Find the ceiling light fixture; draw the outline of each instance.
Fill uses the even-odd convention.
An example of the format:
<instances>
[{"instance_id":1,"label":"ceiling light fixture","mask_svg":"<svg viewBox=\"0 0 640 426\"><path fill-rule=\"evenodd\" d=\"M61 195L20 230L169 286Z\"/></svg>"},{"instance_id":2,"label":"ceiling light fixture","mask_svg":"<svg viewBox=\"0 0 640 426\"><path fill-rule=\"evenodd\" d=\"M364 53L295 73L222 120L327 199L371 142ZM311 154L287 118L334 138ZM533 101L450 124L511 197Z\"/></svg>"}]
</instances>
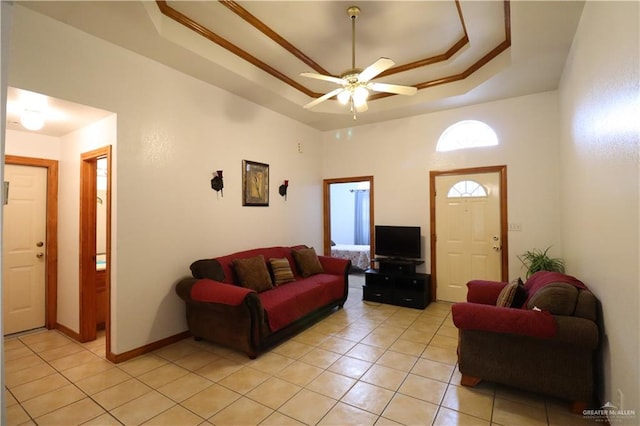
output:
<instances>
[{"instance_id":1,"label":"ceiling light fixture","mask_svg":"<svg viewBox=\"0 0 640 426\"><path fill-rule=\"evenodd\" d=\"M42 112L34 109L25 108L21 115L20 121L23 127L29 130L36 131L42 129L44 125L44 118Z\"/></svg>"}]
</instances>

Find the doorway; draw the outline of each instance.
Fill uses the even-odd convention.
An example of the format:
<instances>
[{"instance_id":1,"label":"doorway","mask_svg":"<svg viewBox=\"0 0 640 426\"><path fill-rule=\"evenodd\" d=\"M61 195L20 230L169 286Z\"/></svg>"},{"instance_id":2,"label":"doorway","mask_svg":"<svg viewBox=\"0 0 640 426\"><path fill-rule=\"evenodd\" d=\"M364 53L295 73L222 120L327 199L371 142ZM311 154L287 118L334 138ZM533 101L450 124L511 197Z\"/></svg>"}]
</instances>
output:
<instances>
[{"instance_id":1,"label":"doorway","mask_svg":"<svg viewBox=\"0 0 640 426\"><path fill-rule=\"evenodd\" d=\"M6 207L4 219L3 264L3 296L5 333L9 334L43 326L49 329L57 327L57 232L58 210L58 161L54 160L5 155L5 165L20 168L16 179L21 180L24 188L19 188L18 181L14 182L13 189L9 188L9 203ZM28 216L37 215L45 220L35 227L41 228L34 233L22 227L33 229L31 224L25 224L20 216L25 216L24 212L14 211L15 215L8 210L18 206L20 210L33 207L39 211L29 211ZM34 179L40 180L40 186L44 186L38 198L44 198L35 204L26 198L32 198L32 190L26 188L31 186ZM17 265L13 274L8 267L15 262L6 262L9 255L24 265ZM7 314L13 310L17 322L7 321ZM29 264L30 271L26 274L23 259ZM6 180L11 171L6 167ZM8 295L12 288L16 290L13 295ZM6 240L15 234L12 242ZM6 223L15 219L18 223ZM9 230L19 230L15 233L9 232ZM10 202L14 197L14 205ZM9 182L14 178L8 177ZM14 196L21 198L17 200Z\"/></svg>"},{"instance_id":2,"label":"doorway","mask_svg":"<svg viewBox=\"0 0 640 426\"><path fill-rule=\"evenodd\" d=\"M81 154L80 187L80 255L79 266L80 288L80 340L84 342L96 340L98 330L105 329L106 355L110 355L110 311L111 245L111 145Z\"/></svg>"},{"instance_id":3,"label":"doorway","mask_svg":"<svg viewBox=\"0 0 640 426\"><path fill-rule=\"evenodd\" d=\"M358 177L327 179L323 180L324 255L345 258L352 260L352 268L356 271L366 270L371 267L371 255L374 251L373 231L374 227L373 201L373 176L362 176Z\"/></svg>"},{"instance_id":4,"label":"doorway","mask_svg":"<svg viewBox=\"0 0 640 426\"><path fill-rule=\"evenodd\" d=\"M466 283L472 279L503 281L508 280L508 257L506 191L506 166L495 166L430 173L431 213L431 254L432 276L432 299L453 302L466 301Z\"/></svg>"}]
</instances>

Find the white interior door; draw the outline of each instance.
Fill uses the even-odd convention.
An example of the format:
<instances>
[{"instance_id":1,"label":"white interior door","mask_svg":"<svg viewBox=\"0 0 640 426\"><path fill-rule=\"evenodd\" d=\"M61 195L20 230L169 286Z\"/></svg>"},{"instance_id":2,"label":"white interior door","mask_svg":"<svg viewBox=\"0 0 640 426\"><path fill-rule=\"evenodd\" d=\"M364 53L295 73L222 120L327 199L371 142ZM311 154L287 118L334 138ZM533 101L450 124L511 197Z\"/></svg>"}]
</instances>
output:
<instances>
[{"instance_id":1,"label":"white interior door","mask_svg":"<svg viewBox=\"0 0 640 426\"><path fill-rule=\"evenodd\" d=\"M15 165L5 165L5 181L10 182L8 204L4 206L3 259L3 283L4 335L45 326L45 318L46 210L47 168Z\"/></svg>"},{"instance_id":2,"label":"white interior door","mask_svg":"<svg viewBox=\"0 0 640 426\"><path fill-rule=\"evenodd\" d=\"M466 301L466 283L473 279L500 280L502 268L500 216L500 179L499 172L489 173L458 175L445 175L436 177L436 249L437 295L438 300L454 302Z\"/></svg>"}]
</instances>

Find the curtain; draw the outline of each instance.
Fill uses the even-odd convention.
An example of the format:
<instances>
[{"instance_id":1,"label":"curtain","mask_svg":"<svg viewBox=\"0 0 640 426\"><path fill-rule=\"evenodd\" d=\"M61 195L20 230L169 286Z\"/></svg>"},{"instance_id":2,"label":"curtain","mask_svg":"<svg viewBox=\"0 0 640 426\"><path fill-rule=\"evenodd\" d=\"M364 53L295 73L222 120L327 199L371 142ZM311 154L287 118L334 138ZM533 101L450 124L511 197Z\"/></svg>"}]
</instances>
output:
<instances>
[{"instance_id":1,"label":"curtain","mask_svg":"<svg viewBox=\"0 0 640 426\"><path fill-rule=\"evenodd\" d=\"M370 229L369 222L370 224L369 209L370 211L369 202L369 190L355 190L355 213L354 240L354 244L359 245L369 245Z\"/></svg>"}]
</instances>

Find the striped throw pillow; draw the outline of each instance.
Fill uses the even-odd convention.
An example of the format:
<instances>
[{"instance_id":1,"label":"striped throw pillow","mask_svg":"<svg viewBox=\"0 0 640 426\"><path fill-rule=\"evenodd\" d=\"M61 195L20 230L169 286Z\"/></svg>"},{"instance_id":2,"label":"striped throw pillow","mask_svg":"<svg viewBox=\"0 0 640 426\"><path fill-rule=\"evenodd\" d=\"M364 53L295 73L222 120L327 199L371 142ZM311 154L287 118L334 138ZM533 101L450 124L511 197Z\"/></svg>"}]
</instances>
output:
<instances>
[{"instance_id":1,"label":"striped throw pillow","mask_svg":"<svg viewBox=\"0 0 640 426\"><path fill-rule=\"evenodd\" d=\"M274 280L274 283L276 286L296 280L295 279L289 263L288 258L272 258L269 260L270 262Z\"/></svg>"}]
</instances>

